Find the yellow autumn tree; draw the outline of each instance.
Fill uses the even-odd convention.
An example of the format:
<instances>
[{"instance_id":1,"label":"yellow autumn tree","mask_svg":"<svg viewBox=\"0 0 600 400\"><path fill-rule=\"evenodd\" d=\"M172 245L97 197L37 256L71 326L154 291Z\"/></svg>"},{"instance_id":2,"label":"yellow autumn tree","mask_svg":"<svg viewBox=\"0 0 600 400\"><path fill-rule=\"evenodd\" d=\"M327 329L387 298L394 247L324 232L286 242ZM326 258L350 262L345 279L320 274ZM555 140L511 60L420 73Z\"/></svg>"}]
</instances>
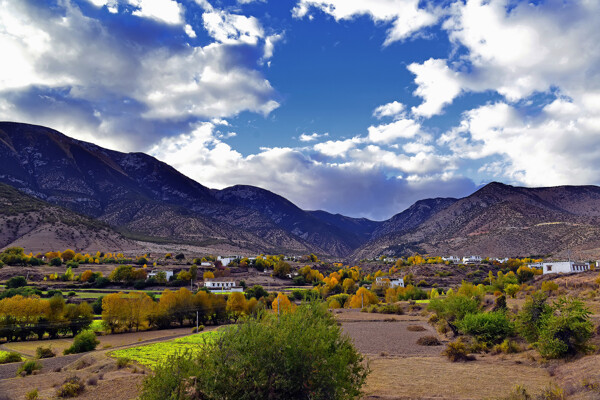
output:
<instances>
[{"instance_id":1,"label":"yellow autumn tree","mask_svg":"<svg viewBox=\"0 0 600 400\"><path fill-rule=\"evenodd\" d=\"M213 272L209 271L207 271L203 273L203 279L205 280L210 279L214 279L214 275Z\"/></svg>"},{"instance_id":2,"label":"yellow autumn tree","mask_svg":"<svg viewBox=\"0 0 600 400\"><path fill-rule=\"evenodd\" d=\"M370 291L363 287L358 289L355 295L350 298L349 308L359 308L367 306L371 304L378 304L379 300L376 294Z\"/></svg>"},{"instance_id":3,"label":"yellow autumn tree","mask_svg":"<svg viewBox=\"0 0 600 400\"><path fill-rule=\"evenodd\" d=\"M233 292L228 297L227 304L226 308L228 313L236 320L245 313L246 309L246 300L244 294L240 292Z\"/></svg>"},{"instance_id":4,"label":"yellow autumn tree","mask_svg":"<svg viewBox=\"0 0 600 400\"><path fill-rule=\"evenodd\" d=\"M282 293L278 293L278 296L273 300L272 305L272 309L273 309L275 313L286 312L291 312L295 309L295 305L291 303L288 297Z\"/></svg>"}]
</instances>

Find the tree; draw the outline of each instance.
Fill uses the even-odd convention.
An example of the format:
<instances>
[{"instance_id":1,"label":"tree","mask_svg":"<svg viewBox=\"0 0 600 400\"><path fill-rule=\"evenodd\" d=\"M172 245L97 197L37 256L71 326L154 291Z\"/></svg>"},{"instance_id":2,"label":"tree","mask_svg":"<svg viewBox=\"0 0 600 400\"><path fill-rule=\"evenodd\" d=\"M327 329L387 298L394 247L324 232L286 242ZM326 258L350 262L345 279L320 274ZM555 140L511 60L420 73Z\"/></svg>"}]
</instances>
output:
<instances>
[{"instance_id":1,"label":"tree","mask_svg":"<svg viewBox=\"0 0 600 400\"><path fill-rule=\"evenodd\" d=\"M75 252L73 250L69 249L68 249L61 253L61 257L64 262L72 261L75 256Z\"/></svg>"},{"instance_id":2,"label":"tree","mask_svg":"<svg viewBox=\"0 0 600 400\"><path fill-rule=\"evenodd\" d=\"M71 354L91 351L95 349L100 342L96 339L96 334L92 331L84 331L75 336L72 346L64 350L64 354Z\"/></svg>"},{"instance_id":3,"label":"tree","mask_svg":"<svg viewBox=\"0 0 600 400\"><path fill-rule=\"evenodd\" d=\"M377 296L372 292L361 286L358 290L355 295L351 297L349 305L350 308L361 308L368 305L373 304L378 304L379 300Z\"/></svg>"},{"instance_id":4,"label":"tree","mask_svg":"<svg viewBox=\"0 0 600 400\"><path fill-rule=\"evenodd\" d=\"M238 292L234 292L229 295L227 302L227 310L233 317L236 321L246 310L246 299L243 293Z\"/></svg>"},{"instance_id":5,"label":"tree","mask_svg":"<svg viewBox=\"0 0 600 400\"><path fill-rule=\"evenodd\" d=\"M50 260L50 265L53 266L60 266L62 265L62 261L59 257L55 257Z\"/></svg>"},{"instance_id":6,"label":"tree","mask_svg":"<svg viewBox=\"0 0 600 400\"><path fill-rule=\"evenodd\" d=\"M180 253L176 255L175 258L177 260L181 260L185 259L185 255L182 253Z\"/></svg>"},{"instance_id":7,"label":"tree","mask_svg":"<svg viewBox=\"0 0 600 400\"><path fill-rule=\"evenodd\" d=\"M224 330L216 339L203 345L203 351L169 359L155 370L155 374L145 378L140 400L187 399L191 391L195 398L209 399L274 400L292 399L303 400L349 400L359 398L369 370L363 362L363 358L354 347L351 340L343 334L334 317L320 304L309 304L298 308L295 313L284 313L279 316L271 315L247 319L243 323Z\"/></svg>"},{"instance_id":8,"label":"tree","mask_svg":"<svg viewBox=\"0 0 600 400\"><path fill-rule=\"evenodd\" d=\"M27 285L27 281L25 277L21 276L12 276L6 283L6 287L7 289L23 287Z\"/></svg>"},{"instance_id":9,"label":"tree","mask_svg":"<svg viewBox=\"0 0 600 400\"><path fill-rule=\"evenodd\" d=\"M278 277L283 278L285 278L291 271L291 266L287 263L283 261L278 261L275 265L273 274Z\"/></svg>"},{"instance_id":10,"label":"tree","mask_svg":"<svg viewBox=\"0 0 600 400\"><path fill-rule=\"evenodd\" d=\"M292 304L287 296L282 293L278 293L277 297L275 299L272 303L272 308L274 312L279 314L292 311L295 309L295 305Z\"/></svg>"},{"instance_id":11,"label":"tree","mask_svg":"<svg viewBox=\"0 0 600 400\"><path fill-rule=\"evenodd\" d=\"M214 279L214 275L213 272L209 271L207 271L203 273L203 279L205 280L210 279Z\"/></svg>"}]
</instances>

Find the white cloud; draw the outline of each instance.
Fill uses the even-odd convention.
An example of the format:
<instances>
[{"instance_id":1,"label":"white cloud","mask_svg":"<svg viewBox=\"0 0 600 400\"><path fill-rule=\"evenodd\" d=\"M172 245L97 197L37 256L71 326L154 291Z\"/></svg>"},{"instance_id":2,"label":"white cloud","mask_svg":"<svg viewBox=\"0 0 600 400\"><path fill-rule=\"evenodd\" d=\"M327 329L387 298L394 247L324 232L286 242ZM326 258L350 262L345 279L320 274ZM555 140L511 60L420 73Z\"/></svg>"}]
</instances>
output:
<instances>
[{"instance_id":1,"label":"white cloud","mask_svg":"<svg viewBox=\"0 0 600 400\"><path fill-rule=\"evenodd\" d=\"M190 24L186 24L184 29L187 35L191 38L196 38L197 36L197 35L193 28Z\"/></svg>"},{"instance_id":2,"label":"white cloud","mask_svg":"<svg viewBox=\"0 0 600 400\"><path fill-rule=\"evenodd\" d=\"M412 111L415 115L429 117L440 113L445 105L450 104L457 95L461 92L461 82L457 73L448 68L444 60L436 59L430 59L421 64L415 63L408 65L409 71L416 75L415 82L418 86L413 94L424 99L423 103L417 107L413 107Z\"/></svg>"},{"instance_id":3,"label":"white cloud","mask_svg":"<svg viewBox=\"0 0 600 400\"><path fill-rule=\"evenodd\" d=\"M353 148L359 143L360 143L360 139L358 137L344 140L332 140L316 144L313 148L317 151L327 156L332 157L345 157L348 151Z\"/></svg>"},{"instance_id":4,"label":"white cloud","mask_svg":"<svg viewBox=\"0 0 600 400\"><path fill-rule=\"evenodd\" d=\"M209 12L206 12L202 15L204 26L211 37L222 43L236 44L237 43L244 43L254 45L258 44L258 40L264 38L264 31L262 26L256 17L247 17L243 15L238 15L219 10ZM272 46L269 49L272 55Z\"/></svg>"},{"instance_id":5,"label":"white cloud","mask_svg":"<svg viewBox=\"0 0 600 400\"><path fill-rule=\"evenodd\" d=\"M388 34L384 45L388 45L396 41L403 40L418 31L437 22L438 18L438 11L428 4L424 7L420 6L420 0L299 0L297 4L292 11L293 17L302 18L308 15L311 9L315 8L334 17L336 21L352 19L357 16L368 15L377 23L384 22L393 24L388 30Z\"/></svg>"},{"instance_id":6,"label":"white cloud","mask_svg":"<svg viewBox=\"0 0 600 400\"><path fill-rule=\"evenodd\" d=\"M495 177L534 186L573 184L586 184L597 182L600 166L597 162L600 157L600 119L596 105L587 103L581 99L569 100L561 98L556 100L545 107L540 115L533 117L524 116L512 106L505 103L499 103L483 106L465 113L462 124L440 137L440 144L449 146L455 154L467 159L483 159L494 156L501 159L490 161L481 167L481 172L491 174ZM591 95L597 96L600 91Z\"/></svg>"},{"instance_id":7,"label":"white cloud","mask_svg":"<svg viewBox=\"0 0 600 400\"><path fill-rule=\"evenodd\" d=\"M246 49L228 44L214 43L201 47L164 47L159 39L146 38L140 43L136 37L124 37L105 26L102 21L83 15L78 6L69 2L61 2L56 8L38 7L32 3L15 0L0 0L0 47L5 57L10 57L11 63L0 63L0 96L8 105L0 117L51 126L77 138L90 140L96 136L96 141L108 147L138 151L163 134L167 124L176 124L199 118L206 119L231 117L243 111L250 111L266 115L279 106L273 88L258 69L265 42L244 45L256 47L255 58L248 57ZM224 21L233 21L249 28L241 31L240 36L248 35L258 25L252 20L224 17Z\"/></svg>"},{"instance_id":8,"label":"white cloud","mask_svg":"<svg viewBox=\"0 0 600 400\"><path fill-rule=\"evenodd\" d=\"M389 103L379 106L373 111L373 116L379 119L386 117L397 117L403 114L405 108L404 104L397 101L394 101Z\"/></svg>"},{"instance_id":9,"label":"white cloud","mask_svg":"<svg viewBox=\"0 0 600 400\"><path fill-rule=\"evenodd\" d=\"M314 141L322 137L324 137L328 136L328 133L320 134L316 133L308 134L306 134L304 133L300 135L299 140L303 142L307 142Z\"/></svg>"},{"instance_id":10,"label":"white cloud","mask_svg":"<svg viewBox=\"0 0 600 400\"><path fill-rule=\"evenodd\" d=\"M173 166L187 175L210 187L221 188L237 184L249 184L261 187L282 195L304 209L320 209L352 215L383 219L403 210L419 199L435 196L462 196L472 191L475 185L470 181L436 169L448 163L439 157L429 161L422 154L414 157L399 156L373 145L361 150L356 148L349 151L348 156L353 158L344 163L326 163L313 160L298 149L286 148L264 148L259 153L244 156L215 137L215 127L208 122L197 126L191 133L163 139L151 149L151 154ZM409 180L391 176L385 168L387 164L406 168L405 172L411 174ZM430 175L420 175L424 171L431 171Z\"/></svg>"},{"instance_id":11,"label":"white cloud","mask_svg":"<svg viewBox=\"0 0 600 400\"><path fill-rule=\"evenodd\" d=\"M183 23L183 13L184 11L183 6L176 1L172 0L129 0L129 4L139 8L132 13L132 14L141 17L150 18L169 24L174 24L179 25Z\"/></svg>"},{"instance_id":12,"label":"white cloud","mask_svg":"<svg viewBox=\"0 0 600 400\"><path fill-rule=\"evenodd\" d=\"M421 127L418 123L411 119L400 119L388 124L383 124L375 126L370 126L368 129L368 135L367 140L374 143L392 143L400 139L412 138L418 135L420 132Z\"/></svg>"}]
</instances>

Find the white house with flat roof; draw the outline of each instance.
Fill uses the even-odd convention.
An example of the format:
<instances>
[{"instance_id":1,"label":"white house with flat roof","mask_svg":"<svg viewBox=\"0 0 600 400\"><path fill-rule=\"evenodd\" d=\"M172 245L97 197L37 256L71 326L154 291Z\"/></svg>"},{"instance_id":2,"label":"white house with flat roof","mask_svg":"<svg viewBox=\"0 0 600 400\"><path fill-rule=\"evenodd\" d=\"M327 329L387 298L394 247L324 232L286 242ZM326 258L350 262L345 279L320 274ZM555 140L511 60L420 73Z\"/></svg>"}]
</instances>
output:
<instances>
[{"instance_id":1,"label":"white house with flat roof","mask_svg":"<svg viewBox=\"0 0 600 400\"><path fill-rule=\"evenodd\" d=\"M167 283L173 277L174 273L173 271L169 270L163 270L165 271L159 270L154 270L147 274L147 279L154 277L156 277L159 272L164 272L166 277L166 278Z\"/></svg>"},{"instance_id":2,"label":"white house with flat roof","mask_svg":"<svg viewBox=\"0 0 600 400\"><path fill-rule=\"evenodd\" d=\"M543 262L543 274L573 273L585 272L590 270L590 266L589 263L568 261L561 262Z\"/></svg>"},{"instance_id":3,"label":"white house with flat roof","mask_svg":"<svg viewBox=\"0 0 600 400\"><path fill-rule=\"evenodd\" d=\"M215 293L232 292L243 292L243 288L236 285L235 280L231 278L210 278L206 279L204 284L206 288L208 288L211 292Z\"/></svg>"},{"instance_id":4,"label":"white house with flat roof","mask_svg":"<svg viewBox=\"0 0 600 400\"><path fill-rule=\"evenodd\" d=\"M463 257L462 262L464 264L479 264L482 262L482 258L481 256L471 255L472 256L467 256Z\"/></svg>"},{"instance_id":5,"label":"white house with flat roof","mask_svg":"<svg viewBox=\"0 0 600 400\"><path fill-rule=\"evenodd\" d=\"M399 287L404 287L404 282L403 278L401 278L380 276L376 278L376 284L379 286L388 286L392 288Z\"/></svg>"},{"instance_id":6,"label":"white house with flat roof","mask_svg":"<svg viewBox=\"0 0 600 400\"><path fill-rule=\"evenodd\" d=\"M453 264L457 264L461 262L461 259L457 256L450 256L446 257L442 257L442 260L445 261L449 262Z\"/></svg>"}]
</instances>

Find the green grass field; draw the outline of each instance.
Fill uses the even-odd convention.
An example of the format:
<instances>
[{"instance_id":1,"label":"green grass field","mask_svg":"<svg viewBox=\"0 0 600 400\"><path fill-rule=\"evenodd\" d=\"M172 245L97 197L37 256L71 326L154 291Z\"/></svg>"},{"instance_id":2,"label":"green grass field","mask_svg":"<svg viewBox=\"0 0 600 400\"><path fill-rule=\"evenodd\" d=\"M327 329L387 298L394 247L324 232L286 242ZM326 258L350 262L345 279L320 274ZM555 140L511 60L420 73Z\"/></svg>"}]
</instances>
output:
<instances>
[{"instance_id":1,"label":"green grass field","mask_svg":"<svg viewBox=\"0 0 600 400\"><path fill-rule=\"evenodd\" d=\"M218 334L218 330L215 330L207 332L203 332L168 341L156 343L123 349L110 352L109 355L116 358L126 358L152 368L164 361L170 356L182 353L187 351L194 352L200 351L203 344L211 340Z\"/></svg>"}]
</instances>

